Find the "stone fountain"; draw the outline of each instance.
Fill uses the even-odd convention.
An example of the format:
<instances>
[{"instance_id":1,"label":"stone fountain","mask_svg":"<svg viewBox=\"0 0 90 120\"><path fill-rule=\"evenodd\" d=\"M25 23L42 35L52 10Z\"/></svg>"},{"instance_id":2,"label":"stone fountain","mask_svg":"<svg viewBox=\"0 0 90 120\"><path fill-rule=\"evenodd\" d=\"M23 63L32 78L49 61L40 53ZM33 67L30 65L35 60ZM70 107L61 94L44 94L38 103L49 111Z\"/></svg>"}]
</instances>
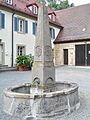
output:
<instances>
[{"instance_id":1,"label":"stone fountain","mask_svg":"<svg viewBox=\"0 0 90 120\"><path fill-rule=\"evenodd\" d=\"M53 62L52 51L51 42L49 33L49 29L48 16L47 9L43 4L39 9L38 18L37 33L36 37L35 50L35 56L32 74L32 83L27 83L20 86L11 87L4 90L4 111L9 114L13 116L19 117L26 120L28 119L29 120L33 119L34 120L46 120L50 119L54 120L64 114L68 114L73 111L79 108L80 104L79 102L78 91L78 87L76 83L65 83L55 82L55 70Z\"/></svg>"}]
</instances>

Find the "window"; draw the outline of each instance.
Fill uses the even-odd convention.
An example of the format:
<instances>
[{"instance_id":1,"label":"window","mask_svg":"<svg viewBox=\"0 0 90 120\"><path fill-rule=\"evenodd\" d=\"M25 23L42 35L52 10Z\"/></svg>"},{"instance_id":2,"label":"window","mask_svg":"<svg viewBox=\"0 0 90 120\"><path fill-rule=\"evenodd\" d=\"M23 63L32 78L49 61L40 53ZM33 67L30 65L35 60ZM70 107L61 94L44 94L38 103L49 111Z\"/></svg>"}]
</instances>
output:
<instances>
[{"instance_id":1,"label":"window","mask_svg":"<svg viewBox=\"0 0 90 120\"><path fill-rule=\"evenodd\" d=\"M55 39L55 29L51 28L50 29L50 35L52 39Z\"/></svg>"},{"instance_id":2,"label":"window","mask_svg":"<svg viewBox=\"0 0 90 120\"><path fill-rule=\"evenodd\" d=\"M5 2L11 5L12 5L12 0L5 0Z\"/></svg>"},{"instance_id":3,"label":"window","mask_svg":"<svg viewBox=\"0 0 90 120\"><path fill-rule=\"evenodd\" d=\"M28 7L34 14L37 14L38 10L38 9L36 5L33 5Z\"/></svg>"},{"instance_id":4,"label":"window","mask_svg":"<svg viewBox=\"0 0 90 120\"><path fill-rule=\"evenodd\" d=\"M20 55L24 55L25 53L25 46L18 46L18 53L16 54Z\"/></svg>"},{"instance_id":5,"label":"window","mask_svg":"<svg viewBox=\"0 0 90 120\"><path fill-rule=\"evenodd\" d=\"M26 20L21 19L16 17L14 17L14 31L16 31L22 33L28 33L28 21Z\"/></svg>"},{"instance_id":6,"label":"window","mask_svg":"<svg viewBox=\"0 0 90 120\"><path fill-rule=\"evenodd\" d=\"M49 16L49 17L52 21L56 21L56 17L55 14L51 14L47 16Z\"/></svg>"},{"instance_id":7,"label":"window","mask_svg":"<svg viewBox=\"0 0 90 120\"><path fill-rule=\"evenodd\" d=\"M32 8L32 12L35 14L37 14L37 6L33 5Z\"/></svg>"},{"instance_id":8,"label":"window","mask_svg":"<svg viewBox=\"0 0 90 120\"><path fill-rule=\"evenodd\" d=\"M56 17L53 13L51 16L51 20L54 21L56 21Z\"/></svg>"},{"instance_id":9,"label":"window","mask_svg":"<svg viewBox=\"0 0 90 120\"><path fill-rule=\"evenodd\" d=\"M36 34L37 24L38 23L34 22L32 24L32 34L35 35Z\"/></svg>"},{"instance_id":10,"label":"window","mask_svg":"<svg viewBox=\"0 0 90 120\"><path fill-rule=\"evenodd\" d=\"M0 12L0 29L4 29L5 27L5 14L4 14Z\"/></svg>"},{"instance_id":11,"label":"window","mask_svg":"<svg viewBox=\"0 0 90 120\"><path fill-rule=\"evenodd\" d=\"M18 32L19 32L23 33L24 31L24 21L21 19L19 19L19 28Z\"/></svg>"}]
</instances>

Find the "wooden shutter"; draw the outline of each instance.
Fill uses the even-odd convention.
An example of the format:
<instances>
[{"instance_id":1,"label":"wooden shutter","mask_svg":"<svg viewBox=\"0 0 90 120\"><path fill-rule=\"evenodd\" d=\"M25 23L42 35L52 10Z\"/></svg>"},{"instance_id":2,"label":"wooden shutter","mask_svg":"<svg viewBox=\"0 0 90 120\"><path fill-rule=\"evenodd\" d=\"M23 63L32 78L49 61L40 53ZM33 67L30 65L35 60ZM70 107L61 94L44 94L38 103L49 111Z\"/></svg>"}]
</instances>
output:
<instances>
[{"instance_id":1,"label":"wooden shutter","mask_svg":"<svg viewBox=\"0 0 90 120\"><path fill-rule=\"evenodd\" d=\"M1 13L1 28L3 28L4 30L5 26L5 14Z\"/></svg>"},{"instance_id":2,"label":"wooden shutter","mask_svg":"<svg viewBox=\"0 0 90 120\"><path fill-rule=\"evenodd\" d=\"M28 21L25 21L25 33L28 33Z\"/></svg>"},{"instance_id":3,"label":"wooden shutter","mask_svg":"<svg viewBox=\"0 0 90 120\"><path fill-rule=\"evenodd\" d=\"M34 34L36 34L37 23L33 22L32 25L32 34L36 35Z\"/></svg>"},{"instance_id":4,"label":"wooden shutter","mask_svg":"<svg viewBox=\"0 0 90 120\"><path fill-rule=\"evenodd\" d=\"M18 31L18 18L16 17L14 17L14 31Z\"/></svg>"}]
</instances>

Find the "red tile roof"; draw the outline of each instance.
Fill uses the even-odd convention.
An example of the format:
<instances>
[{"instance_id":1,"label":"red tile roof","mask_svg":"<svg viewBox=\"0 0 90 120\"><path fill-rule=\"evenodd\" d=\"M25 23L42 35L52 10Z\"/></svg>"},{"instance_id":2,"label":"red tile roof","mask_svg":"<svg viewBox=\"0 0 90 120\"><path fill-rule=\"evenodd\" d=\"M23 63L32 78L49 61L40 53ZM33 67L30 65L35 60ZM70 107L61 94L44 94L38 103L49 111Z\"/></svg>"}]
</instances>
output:
<instances>
[{"instance_id":1,"label":"red tile roof","mask_svg":"<svg viewBox=\"0 0 90 120\"><path fill-rule=\"evenodd\" d=\"M10 5L4 2L4 0L0 0L0 6L3 6L11 9L15 11L18 11L31 16L36 17L37 17L37 15L32 13L32 11L30 11L30 10L27 6L31 4L35 4L34 3L38 5L36 6L41 6L42 4L34 0L13 0L13 5ZM55 21L49 20L50 23L58 26L58 27L61 26L59 22L57 21L53 22ZM49 7L48 10L48 12L51 12L52 11Z\"/></svg>"},{"instance_id":2,"label":"red tile roof","mask_svg":"<svg viewBox=\"0 0 90 120\"><path fill-rule=\"evenodd\" d=\"M55 44L65 42L71 42L76 41L76 42L80 40L90 40L90 4L85 4L87 5L76 6L78 7L69 8L62 10L57 11L55 12L58 20L59 20L59 21L61 25L62 26L64 27L59 33L55 41L54 42Z\"/></svg>"}]
</instances>

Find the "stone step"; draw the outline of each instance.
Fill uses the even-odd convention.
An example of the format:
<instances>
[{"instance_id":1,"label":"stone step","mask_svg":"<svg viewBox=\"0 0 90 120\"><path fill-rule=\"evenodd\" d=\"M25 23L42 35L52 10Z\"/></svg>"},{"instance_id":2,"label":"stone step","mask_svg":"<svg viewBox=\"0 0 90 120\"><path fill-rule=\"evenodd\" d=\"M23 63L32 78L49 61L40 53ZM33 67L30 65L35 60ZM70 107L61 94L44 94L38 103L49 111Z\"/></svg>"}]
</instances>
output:
<instances>
[{"instance_id":1,"label":"stone step","mask_svg":"<svg viewBox=\"0 0 90 120\"><path fill-rule=\"evenodd\" d=\"M4 65L0 64L0 69L6 67L4 68L8 67L8 65Z\"/></svg>"},{"instance_id":2,"label":"stone step","mask_svg":"<svg viewBox=\"0 0 90 120\"><path fill-rule=\"evenodd\" d=\"M0 68L0 72L11 71L17 71L17 68L15 67L3 67L5 68Z\"/></svg>"}]
</instances>

